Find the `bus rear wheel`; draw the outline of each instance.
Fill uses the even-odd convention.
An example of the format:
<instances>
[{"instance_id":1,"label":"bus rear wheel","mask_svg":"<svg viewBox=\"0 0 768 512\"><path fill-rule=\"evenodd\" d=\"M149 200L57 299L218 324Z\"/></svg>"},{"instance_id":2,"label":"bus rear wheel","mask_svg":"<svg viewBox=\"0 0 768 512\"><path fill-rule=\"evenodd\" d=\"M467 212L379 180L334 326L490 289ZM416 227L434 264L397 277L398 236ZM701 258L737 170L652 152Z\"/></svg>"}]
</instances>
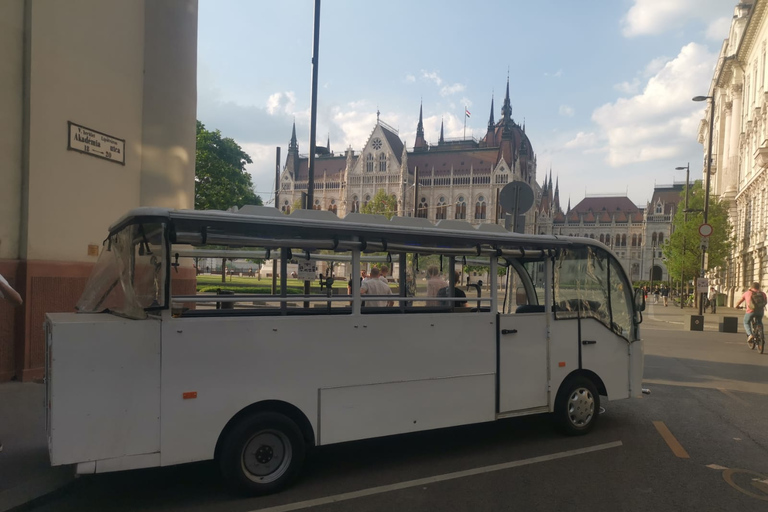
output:
<instances>
[{"instance_id":1,"label":"bus rear wheel","mask_svg":"<svg viewBox=\"0 0 768 512\"><path fill-rule=\"evenodd\" d=\"M578 376L569 379L562 384L556 399L554 415L561 430L568 435L583 435L592 430L597 419L600 408L600 398L595 386L591 380L585 377Z\"/></svg>"},{"instance_id":2,"label":"bus rear wheel","mask_svg":"<svg viewBox=\"0 0 768 512\"><path fill-rule=\"evenodd\" d=\"M245 417L233 427L224 440L219 459L222 474L227 482L237 490L252 495L262 495L276 492L287 486L298 476L306 454L306 446L299 428L292 420L281 414L268 412L262 412Z\"/></svg>"}]
</instances>

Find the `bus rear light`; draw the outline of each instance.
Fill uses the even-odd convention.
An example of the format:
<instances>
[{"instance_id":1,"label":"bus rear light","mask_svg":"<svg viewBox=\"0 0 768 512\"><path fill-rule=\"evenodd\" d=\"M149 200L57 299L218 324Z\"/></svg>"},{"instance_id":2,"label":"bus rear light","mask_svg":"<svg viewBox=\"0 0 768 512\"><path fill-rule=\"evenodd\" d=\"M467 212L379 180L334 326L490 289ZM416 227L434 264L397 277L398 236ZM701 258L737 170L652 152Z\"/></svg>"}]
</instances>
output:
<instances>
[{"instance_id":1,"label":"bus rear light","mask_svg":"<svg viewBox=\"0 0 768 512\"><path fill-rule=\"evenodd\" d=\"M184 400L197 398L197 392L195 391L191 391L193 392L183 392L182 396Z\"/></svg>"},{"instance_id":2,"label":"bus rear light","mask_svg":"<svg viewBox=\"0 0 768 512\"><path fill-rule=\"evenodd\" d=\"M564 367L566 366L566 362L562 361L564 362L559 362L558 365L560 367Z\"/></svg>"}]
</instances>

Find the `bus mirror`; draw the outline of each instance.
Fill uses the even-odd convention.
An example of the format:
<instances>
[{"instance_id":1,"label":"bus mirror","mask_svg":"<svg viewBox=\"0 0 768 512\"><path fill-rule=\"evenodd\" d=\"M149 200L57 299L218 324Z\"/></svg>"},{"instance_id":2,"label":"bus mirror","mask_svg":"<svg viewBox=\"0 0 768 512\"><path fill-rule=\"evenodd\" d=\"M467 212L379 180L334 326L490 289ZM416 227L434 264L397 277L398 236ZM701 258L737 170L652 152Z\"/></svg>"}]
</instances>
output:
<instances>
[{"instance_id":1,"label":"bus mirror","mask_svg":"<svg viewBox=\"0 0 768 512\"><path fill-rule=\"evenodd\" d=\"M644 292L642 288L635 289L634 304L636 311L641 312L645 310L646 306L645 296Z\"/></svg>"}]
</instances>

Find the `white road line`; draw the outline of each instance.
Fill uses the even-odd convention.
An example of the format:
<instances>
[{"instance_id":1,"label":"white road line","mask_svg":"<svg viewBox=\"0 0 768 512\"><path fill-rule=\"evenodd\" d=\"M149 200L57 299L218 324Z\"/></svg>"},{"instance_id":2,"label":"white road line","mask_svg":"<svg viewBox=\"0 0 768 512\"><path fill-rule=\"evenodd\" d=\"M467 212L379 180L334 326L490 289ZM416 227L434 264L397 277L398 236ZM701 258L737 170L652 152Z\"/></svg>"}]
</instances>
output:
<instances>
[{"instance_id":1,"label":"white road line","mask_svg":"<svg viewBox=\"0 0 768 512\"><path fill-rule=\"evenodd\" d=\"M450 473L388 485L375 487L321 498L250 511L251 512L287 512L379 494L471 476L565 458L588 453L619 447L624 444L620 441L616 441L599 445L505 463Z\"/></svg>"}]
</instances>

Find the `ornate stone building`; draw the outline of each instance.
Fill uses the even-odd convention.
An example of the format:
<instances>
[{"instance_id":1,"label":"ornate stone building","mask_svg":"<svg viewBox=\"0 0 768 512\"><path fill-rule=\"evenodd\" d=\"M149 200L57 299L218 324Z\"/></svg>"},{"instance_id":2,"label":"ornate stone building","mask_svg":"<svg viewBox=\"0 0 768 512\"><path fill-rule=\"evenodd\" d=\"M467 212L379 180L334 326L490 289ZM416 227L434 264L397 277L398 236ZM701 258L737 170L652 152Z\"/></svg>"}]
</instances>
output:
<instances>
[{"instance_id":1,"label":"ornate stone building","mask_svg":"<svg viewBox=\"0 0 768 512\"><path fill-rule=\"evenodd\" d=\"M721 292L727 294L727 304L732 305L752 281L760 281L764 287L768 284L768 179L765 174L768 163L768 91L766 84L766 54L768 43L768 27L766 23L767 0L746 0L736 5L728 38L724 41L709 93L714 100L714 113L711 186L711 193L730 203L729 215L734 231L735 245L726 266L712 271L711 276ZM703 146L704 156L703 172L706 173L711 101L699 126L698 137Z\"/></svg>"},{"instance_id":2,"label":"ornate stone building","mask_svg":"<svg viewBox=\"0 0 768 512\"><path fill-rule=\"evenodd\" d=\"M437 144L429 144L425 137L421 107L413 148L408 149L396 129L378 119L362 150L357 153L350 147L340 156L330 151L330 140L326 148L321 148L315 160L315 179L313 208L332 211L340 216L359 211L381 188L397 200L396 215L424 217L434 222L443 219L462 219L474 224L496 222L504 217L498 206L497 195L502 187L513 180L525 181L533 188L535 197L540 198L542 190L536 182L536 156L523 127L513 120L508 81L500 121L494 122L494 109L492 100L486 135L481 139L449 139L444 137L442 124ZM289 212L308 186L308 158L300 154L294 126L285 166L281 175L279 205L282 211ZM533 232L535 207L526 216L526 231ZM415 184L417 174L419 183L417 197Z\"/></svg>"}]
</instances>

